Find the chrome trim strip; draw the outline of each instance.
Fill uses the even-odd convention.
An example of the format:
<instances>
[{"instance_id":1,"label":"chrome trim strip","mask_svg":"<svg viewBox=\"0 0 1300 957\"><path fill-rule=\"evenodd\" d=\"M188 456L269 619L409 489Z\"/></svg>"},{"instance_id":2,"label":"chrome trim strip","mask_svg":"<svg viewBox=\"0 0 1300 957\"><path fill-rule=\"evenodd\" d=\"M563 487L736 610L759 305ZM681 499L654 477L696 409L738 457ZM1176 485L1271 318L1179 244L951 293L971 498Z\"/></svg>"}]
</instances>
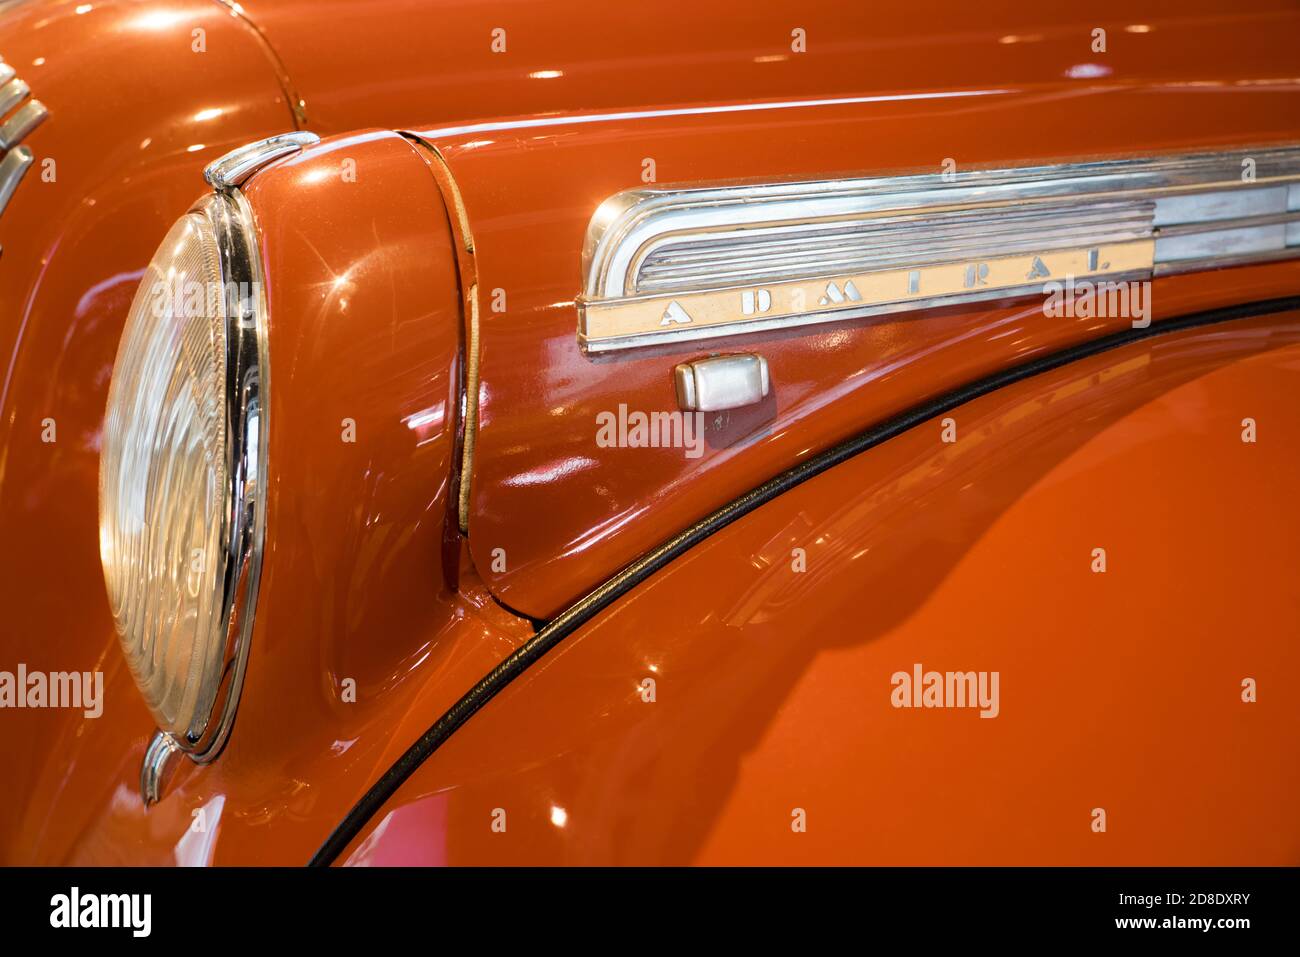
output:
<instances>
[{"instance_id":1,"label":"chrome trim strip","mask_svg":"<svg viewBox=\"0 0 1300 957\"><path fill-rule=\"evenodd\" d=\"M583 349L591 354L705 340L720 337L789 329L831 322L911 311L895 302L814 311L765 319L739 320L720 326L701 326L693 329L679 328L668 334L657 332L622 335L589 340L580 332L579 339ZM930 297L912 308L936 308L1041 294L1044 286L1041 282L984 291ZM1104 278L1114 283L1150 278L1149 268L1108 274Z\"/></svg>"},{"instance_id":2,"label":"chrome trim strip","mask_svg":"<svg viewBox=\"0 0 1300 957\"><path fill-rule=\"evenodd\" d=\"M457 182L444 156L437 146L412 134L403 134L425 151L425 157L448 210L451 229L457 246L456 255L462 291L462 312L464 320L463 352L464 358L460 392L461 444L458 474L454 471L453 488L457 489L456 516L460 534L468 535L471 508L472 486L478 426L480 378L480 316L475 243L465 204Z\"/></svg>"},{"instance_id":3,"label":"chrome trim strip","mask_svg":"<svg viewBox=\"0 0 1300 957\"><path fill-rule=\"evenodd\" d=\"M0 115L6 114L15 106L30 95L30 88L25 82L12 76L6 82L0 74L0 111ZM9 72L12 74L12 68Z\"/></svg>"},{"instance_id":4,"label":"chrome trim strip","mask_svg":"<svg viewBox=\"0 0 1300 957\"><path fill-rule=\"evenodd\" d=\"M31 149L17 145L25 136L48 117L48 110L39 100L32 100L19 107L32 93L27 83L17 77L15 68L0 57L0 120L19 106L16 111L0 124L0 151L5 154L0 160L0 215L4 211L14 192L35 159Z\"/></svg>"},{"instance_id":5,"label":"chrome trim strip","mask_svg":"<svg viewBox=\"0 0 1300 957\"><path fill-rule=\"evenodd\" d=\"M2 214L20 182L34 161L34 156L31 150L23 145L8 152L0 162L0 214Z\"/></svg>"},{"instance_id":6,"label":"chrome trim strip","mask_svg":"<svg viewBox=\"0 0 1300 957\"><path fill-rule=\"evenodd\" d=\"M1179 236L1221 231L1226 229L1300 222L1300 212L1292 211L1277 213L1263 213L1256 215L1164 226L1159 229L1159 239L1163 240L1173 236Z\"/></svg>"},{"instance_id":7,"label":"chrome trim strip","mask_svg":"<svg viewBox=\"0 0 1300 957\"><path fill-rule=\"evenodd\" d=\"M589 224L583 255L584 291L577 299L580 344L590 352L704 338L1032 293L1066 267L1077 277L1149 276L1184 269L1189 259L1205 268L1300 255L1300 147L1287 146L1194 155L1061 164L1050 166L818 181L635 189L602 202ZM953 266L978 269L963 281ZM1081 255L1089 268L1075 271ZM1001 269L996 281L984 273Z\"/></svg>"},{"instance_id":8,"label":"chrome trim strip","mask_svg":"<svg viewBox=\"0 0 1300 957\"><path fill-rule=\"evenodd\" d=\"M926 266L768 284L760 289L741 287L619 299L600 303L587 303L580 313L579 340L588 352L601 352L669 342L698 340L758 331L790 328L831 321L1041 293L1047 277L1116 281L1149 277L1152 269L1155 243L1150 239L1131 242ZM745 313L747 298L764 293L766 308Z\"/></svg>"},{"instance_id":9,"label":"chrome trim strip","mask_svg":"<svg viewBox=\"0 0 1300 957\"><path fill-rule=\"evenodd\" d=\"M702 286L756 286L818 274L832 276L891 268L967 261L995 249L1002 255L1055 248L1109 244L1148 237L1153 206L1150 202L1106 203L1077 207L1058 203L1023 209L963 210L748 229L730 237L724 232L693 234L685 244L673 237L652 241L633 265L636 285L624 295L663 293Z\"/></svg>"},{"instance_id":10,"label":"chrome trim strip","mask_svg":"<svg viewBox=\"0 0 1300 957\"><path fill-rule=\"evenodd\" d=\"M8 150L23 139L34 129L48 117L48 109L38 100L31 100L25 104L0 126L0 150Z\"/></svg>"},{"instance_id":11,"label":"chrome trim strip","mask_svg":"<svg viewBox=\"0 0 1300 957\"><path fill-rule=\"evenodd\" d=\"M307 131L298 131L274 136L242 146L214 160L203 171L204 179L216 190L229 190L241 186L257 171L277 160L295 153L320 142L320 136Z\"/></svg>"}]
</instances>

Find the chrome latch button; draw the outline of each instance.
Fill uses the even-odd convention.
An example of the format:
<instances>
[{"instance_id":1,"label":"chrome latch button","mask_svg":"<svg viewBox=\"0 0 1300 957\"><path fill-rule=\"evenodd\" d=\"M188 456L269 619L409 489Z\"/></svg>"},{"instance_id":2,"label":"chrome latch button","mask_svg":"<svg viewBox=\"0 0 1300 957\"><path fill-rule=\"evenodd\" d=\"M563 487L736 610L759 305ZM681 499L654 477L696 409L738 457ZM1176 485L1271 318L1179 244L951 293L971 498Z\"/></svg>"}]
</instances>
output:
<instances>
[{"instance_id":1,"label":"chrome latch button","mask_svg":"<svg viewBox=\"0 0 1300 957\"><path fill-rule=\"evenodd\" d=\"M753 353L708 358L674 367L678 405L684 410L709 412L738 408L760 402L770 391L769 371L766 359Z\"/></svg>"}]
</instances>

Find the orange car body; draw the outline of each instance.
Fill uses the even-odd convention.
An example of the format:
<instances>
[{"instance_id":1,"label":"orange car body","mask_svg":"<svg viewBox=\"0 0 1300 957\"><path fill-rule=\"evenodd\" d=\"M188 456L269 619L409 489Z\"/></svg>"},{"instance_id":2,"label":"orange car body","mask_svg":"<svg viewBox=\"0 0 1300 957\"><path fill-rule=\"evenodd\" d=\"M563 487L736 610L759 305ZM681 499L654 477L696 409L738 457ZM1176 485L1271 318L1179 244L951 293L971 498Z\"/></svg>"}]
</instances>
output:
<instances>
[{"instance_id":1,"label":"orange car body","mask_svg":"<svg viewBox=\"0 0 1300 957\"><path fill-rule=\"evenodd\" d=\"M993 168L1294 145L1300 140L1300 14L1291 3L1191 4L1155 13L1107 3L1078 18L947 2L935 16L838 4L714 4L663 12L600 4L107 0L0 5L0 52L50 113L25 139L36 161L0 216L0 670L103 671L104 711L0 710L0 742L11 784L0 791L0 861L60 864L901 863L1268 864L1297 862L1300 515L1291 487L1300 461L1300 259L1156 277L1151 335L1088 351L1131 328L1128 318L1044 318L1040 296L978 303L752 335L735 347L764 355L773 386L763 402L717 415L698 458L676 449L598 448L593 423L605 409L675 407L673 367L718 350L694 341L603 359L585 353L575 336L587 224L606 198L645 185L649 159L656 184L814 180L941 168ZM243 190L256 216L270 317L269 495L261 588L238 719L224 754L207 766L180 761L161 801L146 808L137 781L154 724L122 659L103 587L97 526L99 452L108 384L128 304L159 239L203 190L203 165L241 144L298 128L323 141L260 171ZM1074 349L1077 359L950 405L959 441L945 442L936 416L893 431L697 540L568 629L574 608L666 542L779 475L899 415L1020 365ZM894 676L915 669L996 671L1003 694L996 715L897 706ZM1237 307L1242 317L1205 325L1179 321ZM507 683L491 677L522 654L528 660Z\"/></svg>"}]
</instances>

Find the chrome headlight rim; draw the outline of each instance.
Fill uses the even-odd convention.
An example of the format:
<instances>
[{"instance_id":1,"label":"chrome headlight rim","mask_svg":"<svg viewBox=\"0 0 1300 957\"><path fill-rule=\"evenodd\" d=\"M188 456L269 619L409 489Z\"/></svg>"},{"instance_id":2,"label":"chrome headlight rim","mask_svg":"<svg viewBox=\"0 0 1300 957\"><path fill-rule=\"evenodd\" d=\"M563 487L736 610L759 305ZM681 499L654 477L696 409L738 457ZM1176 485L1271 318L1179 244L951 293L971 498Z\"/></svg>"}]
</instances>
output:
<instances>
[{"instance_id":1,"label":"chrome headlight rim","mask_svg":"<svg viewBox=\"0 0 1300 957\"><path fill-rule=\"evenodd\" d=\"M200 765L216 759L228 741L240 700L248 661L259 588L266 520L269 367L266 299L254 217L246 197L233 187L205 195L181 216L146 272L122 337L107 408L100 474L100 546L117 630L132 673L158 724L140 774L146 805L158 797L162 770L171 756L183 753ZM194 481L176 465L193 459L193 429L180 405L157 407L159 375L177 377L196 360L180 338L159 350L160 337L189 336L190 312L174 318L164 304L142 313L161 294L194 309L187 297L196 291L177 259L182 249L165 245L186 222L198 233L188 242L210 250L200 310L210 318L212 361L221 365L209 381L207 420L220 437L211 454L202 549L193 554L206 568L189 594L199 600L198 618L189 634L172 630L193 605L174 591L174 566L181 556L168 541L187 542L174 514L153 514L179 500Z\"/></svg>"},{"instance_id":2,"label":"chrome headlight rim","mask_svg":"<svg viewBox=\"0 0 1300 957\"><path fill-rule=\"evenodd\" d=\"M243 193L233 189L215 192L201 202L214 226L223 291L222 302L226 336L226 387L225 391L227 504L225 526L220 620L225 623L225 645L217 693L202 728L193 727L183 736L163 733L197 764L215 760L228 741L238 707L248 660L260 580L266 521L269 369L267 326L268 311L253 213Z\"/></svg>"}]
</instances>

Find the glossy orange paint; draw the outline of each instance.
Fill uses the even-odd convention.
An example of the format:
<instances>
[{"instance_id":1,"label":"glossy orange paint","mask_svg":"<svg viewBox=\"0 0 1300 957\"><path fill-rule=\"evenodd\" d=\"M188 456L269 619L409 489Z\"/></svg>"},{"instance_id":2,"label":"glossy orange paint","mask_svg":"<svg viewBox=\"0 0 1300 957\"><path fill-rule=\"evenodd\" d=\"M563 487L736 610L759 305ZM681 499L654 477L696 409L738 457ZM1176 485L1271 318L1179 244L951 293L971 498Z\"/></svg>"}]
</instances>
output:
<instances>
[{"instance_id":1,"label":"glossy orange paint","mask_svg":"<svg viewBox=\"0 0 1300 957\"><path fill-rule=\"evenodd\" d=\"M292 118L274 72L253 33L208 0L178 0L167 5L107 0L87 5L69 3L6 5L0 15L0 53L50 111L48 119L24 138L36 160L0 218L0 545L0 668L11 671L20 661L33 670L116 670L120 663L104 592L98 549L98 448L109 378L125 315L144 267L170 225L202 188L201 167L237 144L292 127ZM0 788L0 861L13 859L27 817L25 808L38 779L58 777L63 746L96 725L65 713L6 710L0 721L0 749L10 776L25 786ZM136 724L143 714L137 694L121 693L111 713ZM193 29L205 30L207 54L192 51ZM47 418L56 424L56 442L42 442Z\"/></svg>"},{"instance_id":2,"label":"glossy orange paint","mask_svg":"<svg viewBox=\"0 0 1300 957\"><path fill-rule=\"evenodd\" d=\"M416 149L395 133L371 132L334 140L258 174L245 189L259 228L270 315L269 501L263 571L249 666L234 733L218 761L200 768L185 761L161 802L146 812L138 796L138 769L152 725L140 709L110 710L139 696L120 666L110 676L105 719L78 723L77 738L60 740L30 798L14 855L17 859L88 863L302 863L369 785L429 723L529 633L531 626L500 611L467 569L458 593L446 588L441 567L459 389L456 371L461 329L455 256L438 188ZM190 832L196 809L205 808L207 834ZM351 421L356 441L344 440Z\"/></svg>"},{"instance_id":3,"label":"glossy orange paint","mask_svg":"<svg viewBox=\"0 0 1300 957\"><path fill-rule=\"evenodd\" d=\"M501 601L533 617L548 617L660 541L781 469L902 408L1013 362L1128 326L1127 318L1045 319L1041 299L863 319L594 358L582 355L576 339L579 266L587 222L602 199L640 184L643 157L653 157L659 181L688 184L733 179L820 178L837 169L878 175L898 168L936 169L944 156L958 155L964 165L1018 165L1092 156L1120 157L1135 152L1196 151L1219 146L1300 141L1300 79L1276 79L1278 64L1259 64L1258 83L1136 88L1101 80L1028 89L879 98L863 102L662 116L648 113L533 125L508 123L426 130L418 134L442 151L460 187L474 235L482 328L479 426L471 487L470 540L476 563ZM673 366L725 350L757 352L768 360L774 391L763 403L708 418L704 455L690 459L679 449L600 449L596 445L597 415L621 407L648 412L676 409ZM1154 321L1223 304L1300 293L1300 263L1287 263L1157 279L1151 294ZM505 571L493 571L489 555L498 548L510 557ZM1041 130L1060 125L1067 101L1069 122L1046 144ZM493 291L505 290L506 310L492 311Z\"/></svg>"},{"instance_id":4,"label":"glossy orange paint","mask_svg":"<svg viewBox=\"0 0 1300 957\"><path fill-rule=\"evenodd\" d=\"M1087 24L1018 5L939 4L924 18L910 8L849 7L835 2L766 6L760 18L745 4L725 2L678 10L670 18L647 18L638 8L573 0L458 5L392 0L361 6L342 0L252 0L243 7L281 57L303 99L309 124L326 130L379 123L405 130L422 117L421 134L445 153L463 191L475 237L483 329L480 443L472 486L471 539L476 563L501 601L533 617L547 617L663 538L783 466L838 439L858 425L1034 351L1051 350L1119 326L1039 321L1036 309L978 306L935 317L848 322L821 331L747 336L713 348L757 348L774 368L774 399L715 421L704 460L642 454L636 468L594 449L594 415L621 404L648 411L674 408L670 367L707 350L682 348L594 362L579 355L573 333L581 244L591 213L609 194L642 185L643 160L654 159L658 182L689 183L750 177L777 178L935 168L948 156L965 167L1296 141L1300 136L1300 56L1288 38L1300 27L1300 11L1284 2L1194 3L1153 10L1112 2L1091 7ZM1156 318L1300 289L1300 270L1287 263L1224 277L1174 277L1157 284ZM486 300L495 289L506 292L507 311L493 314ZM1092 51L1097 26L1108 31L1105 54ZM491 569L495 549L509 556L505 572ZM806 53L791 49L795 28L803 31Z\"/></svg>"},{"instance_id":5,"label":"glossy orange paint","mask_svg":"<svg viewBox=\"0 0 1300 957\"><path fill-rule=\"evenodd\" d=\"M1073 101L1080 92L1107 85L1125 87L1297 76L1292 38L1300 27L1300 13L1288 0L1245 0L1228 8L1215 0L1191 0L1176 5L1108 0L1090 4L1083 18L1049 7L940 0L920 12L912 5L848 4L835 0L770 0L760 7L738 0L673 5L653 15L635 4L595 3L585 0L494 0L490 3L423 0L241 0L240 6L272 45L305 103L308 128L333 131L376 125L401 129L408 124L545 116L657 106L786 101L868 93L900 93L998 87L1023 89L1068 78L1074 81L1056 97L1061 112L1051 128L1039 131L1038 148L1078 124ZM1092 53L1093 28L1108 32L1105 55ZM794 53L795 29L803 30L806 52Z\"/></svg>"},{"instance_id":6,"label":"glossy orange paint","mask_svg":"<svg viewBox=\"0 0 1300 957\"><path fill-rule=\"evenodd\" d=\"M1295 864L1300 846L1300 770L1292 758L1300 703L1288 690L1300 665L1300 563L1293 477L1300 466L1300 313L1293 312L1150 338L1017 383L953 410L957 441L945 443L941 421L930 420L785 493L705 541L567 639L503 690L423 764L351 847L349 864ZM979 708L895 708L893 675L924 670L998 672L997 717L982 720ZM1242 442L1243 417L1257 422L1257 443ZM1242 681L1257 681L1258 701L1244 703ZM1096 807L1106 811L1106 832L1092 831ZM1094 572L1097 547L1106 549L1106 572ZM795 548L806 550L806 572L794 568ZM492 829L496 808L504 810L505 831ZM794 830L796 808L805 812L806 832ZM642 696L646 679L655 680L653 703Z\"/></svg>"},{"instance_id":7,"label":"glossy orange paint","mask_svg":"<svg viewBox=\"0 0 1300 957\"><path fill-rule=\"evenodd\" d=\"M530 633L529 624L501 610L488 590L527 613L545 615L705 511L861 425L980 373L1115 328L1104 323L1046 322L1032 303L748 340L772 361L777 392L759 411L727 416L702 462L594 455L593 412L625 403L671 408L668 369L691 349L595 364L577 353L574 329L580 241L592 209L611 192L640 184L641 160L651 151L662 182L928 167L953 154L964 165L1296 140L1300 73L1291 36L1300 16L1290 4L1253 2L1222 14L1205 2L1142 18L1146 31L1127 31L1129 5L1102 4L1089 17L1111 29L1111 50L1097 75L1086 26L1036 21L1034 12L949 6L943 31L929 17L801 3L756 19L744 4L702 5L673 24L585 3L470 5L252 0L242 6L257 30L216 2L107 0L93 4L23 5L0 14L0 49L52 112L27 142L59 167L53 183L29 175L0 221L0 541L3 666L106 671L106 715L7 712L0 733L7 768L23 787L0 790L0 861L302 863L357 797L446 707ZM121 662L104 601L95 530L99 430L112 357L137 277L169 225L201 189L202 165L233 146L293 127L300 93L311 129L347 135L259 175L249 190L262 228L273 310L270 535L247 687L230 747L213 766L183 768L163 802L145 813L135 783L151 723ZM508 290L506 314L484 313L483 417L471 529L475 562L459 555L460 593L444 590L448 563L441 544L452 469L459 288L446 208L420 153L379 127L420 131L447 156L470 209L479 288ZM1297 291L1300 266L1285 263L1158 283L1156 317ZM868 102L773 109L753 103L847 97ZM791 17L809 31L809 53L788 56ZM214 825L205 840L188 832L196 808ZM509 54L491 53L491 28L506 25ZM357 419L358 443L339 442L343 417ZM491 548L507 547L508 572L491 572ZM44 417L57 419L59 442L39 442ZM643 115L661 105L699 108L682 116ZM357 681L357 704L341 702L342 679ZM575 109L627 115L560 121ZM358 161L356 183L343 181L342 160ZM206 29L206 56L191 48L197 26Z\"/></svg>"}]
</instances>

